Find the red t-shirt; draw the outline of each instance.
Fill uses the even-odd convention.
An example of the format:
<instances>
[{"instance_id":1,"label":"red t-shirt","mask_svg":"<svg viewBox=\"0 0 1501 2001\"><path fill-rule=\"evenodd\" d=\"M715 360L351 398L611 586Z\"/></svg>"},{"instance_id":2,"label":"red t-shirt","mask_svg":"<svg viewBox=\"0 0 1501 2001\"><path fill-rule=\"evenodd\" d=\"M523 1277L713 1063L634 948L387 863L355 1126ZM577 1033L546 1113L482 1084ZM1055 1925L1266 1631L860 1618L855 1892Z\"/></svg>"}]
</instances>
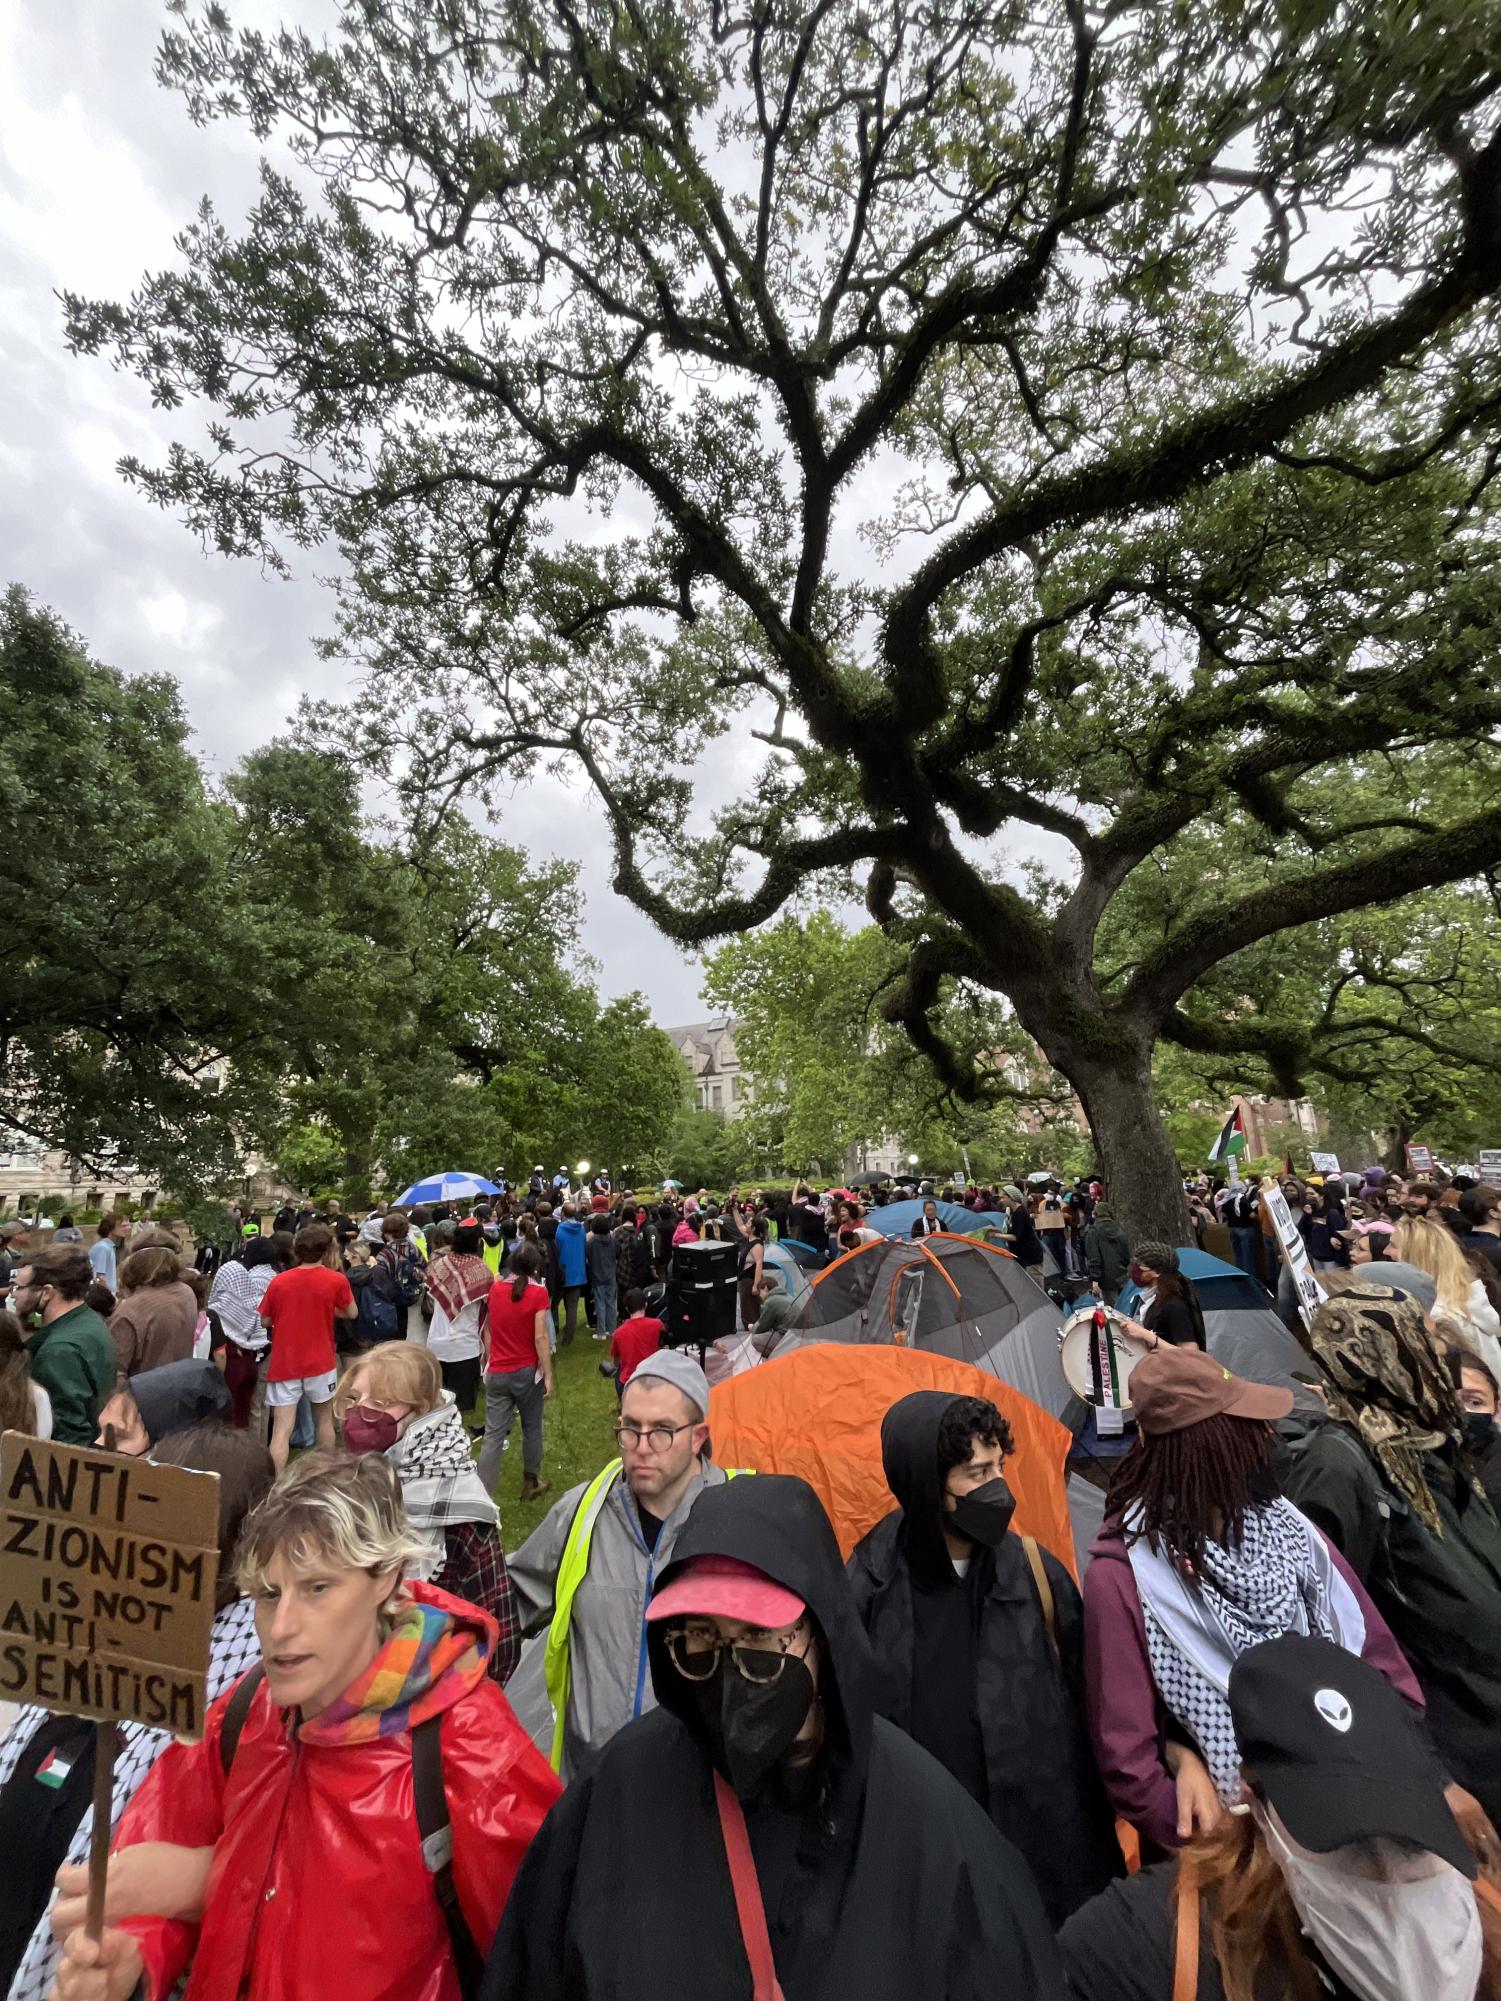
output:
<instances>
[{"instance_id":1,"label":"red t-shirt","mask_svg":"<svg viewBox=\"0 0 1501 2001\"><path fill-rule=\"evenodd\" d=\"M259 1311L272 1329L267 1381L282 1381L329 1374L336 1368L334 1325L336 1309L353 1304L353 1295L346 1276L322 1265L300 1265L274 1277L263 1295Z\"/></svg>"},{"instance_id":2,"label":"red t-shirt","mask_svg":"<svg viewBox=\"0 0 1501 2001\"><path fill-rule=\"evenodd\" d=\"M645 1315L638 1315L620 1323L612 1339L611 1353L619 1368L619 1380L622 1388L627 1384L637 1367L660 1348L665 1329L661 1320Z\"/></svg>"},{"instance_id":3,"label":"red t-shirt","mask_svg":"<svg viewBox=\"0 0 1501 2001\"><path fill-rule=\"evenodd\" d=\"M545 1286L530 1283L519 1301L513 1298L513 1281L506 1279L493 1285L488 1296L488 1319L490 1335L489 1374L510 1374L538 1365L535 1331L536 1314L549 1308L549 1296Z\"/></svg>"}]
</instances>

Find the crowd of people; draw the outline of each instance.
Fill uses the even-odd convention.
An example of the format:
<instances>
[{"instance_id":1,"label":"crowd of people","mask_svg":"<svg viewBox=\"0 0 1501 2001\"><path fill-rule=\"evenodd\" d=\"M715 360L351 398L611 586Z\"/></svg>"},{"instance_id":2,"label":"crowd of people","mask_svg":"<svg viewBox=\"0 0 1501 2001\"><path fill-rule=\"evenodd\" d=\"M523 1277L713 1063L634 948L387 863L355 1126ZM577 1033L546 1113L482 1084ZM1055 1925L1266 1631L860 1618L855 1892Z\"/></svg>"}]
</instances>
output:
<instances>
[{"instance_id":1,"label":"crowd of people","mask_svg":"<svg viewBox=\"0 0 1501 2001\"><path fill-rule=\"evenodd\" d=\"M0 1746L0 1850L18 1859L0 1893L0 1983L14 2001L163 2001L185 1980L188 1999L651 2001L679 1986L726 2001L1074 1995L1078 2001L1501 2000L1501 1526L1496 1518L1498 1359L1487 1352L1501 1193L1445 1183L1284 1184L1323 1288L1295 1383L1247 1382L1216 1360L1177 1246L1128 1238L1100 1184L920 1189L911 1235L932 1235L947 1201L991 1219L1039 1280L1110 1300L1133 1278L1131 1425L1084 1574L1015 1526L1013 1429L985 1397L918 1388L885 1411L878 1442L891 1508L844 1558L820 1496L800 1478L715 1461L710 1386L697 1351L667 1341L659 1294L680 1245L735 1244L741 1325L776 1315L775 1241L827 1263L877 1241L876 1197L799 1187L779 1198L561 1187L528 1185L467 1207L240 1217L192 1262L169 1230L101 1224L96 1242L13 1243L0 1322L0 1415L7 1427L219 1473L221 1566L205 1736L193 1745L129 1724L116 1763L104 1936L85 1932L90 1725L27 1709ZM554 1501L508 1557L494 1488L518 1418L525 1498L543 1497L543 1411L558 1392L557 1353L589 1332L618 1389L613 1455ZM1192 1189L1199 1240L1260 1229L1232 1185ZM1238 1262L1277 1297L1277 1270L1229 1235ZM545 1695L545 1731L517 1720L530 1673Z\"/></svg>"}]
</instances>

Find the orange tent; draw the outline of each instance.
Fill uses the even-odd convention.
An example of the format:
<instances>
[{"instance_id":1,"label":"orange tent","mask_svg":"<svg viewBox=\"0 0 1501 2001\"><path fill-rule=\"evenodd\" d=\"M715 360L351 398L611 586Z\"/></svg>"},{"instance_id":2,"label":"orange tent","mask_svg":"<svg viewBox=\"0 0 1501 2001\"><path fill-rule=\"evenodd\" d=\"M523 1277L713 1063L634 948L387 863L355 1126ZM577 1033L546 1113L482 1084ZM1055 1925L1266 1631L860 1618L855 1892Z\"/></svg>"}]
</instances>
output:
<instances>
[{"instance_id":1,"label":"orange tent","mask_svg":"<svg viewBox=\"0 0 1501 2001\"><path fill-rule=\"evenodd\" d=\"M799 1475L812 1485L827 1509L846 1558L863 1535L896 1506L883 1474L880 1441L881 1421L889 1407L911 1391L934 1388L988 1400L1000 1410L1012 1429L1017 1448L1006 1474L1017 1502L1015 1528L1041 1542L1077 1577L1064 1471L1070 1435L1064 1426L1019 1391L986 1372L930 1351L903 1347L816 1342L770 1360L712 1389L710 1417L714 1458L722 1466Z\"/></svg>"}]
</instances>

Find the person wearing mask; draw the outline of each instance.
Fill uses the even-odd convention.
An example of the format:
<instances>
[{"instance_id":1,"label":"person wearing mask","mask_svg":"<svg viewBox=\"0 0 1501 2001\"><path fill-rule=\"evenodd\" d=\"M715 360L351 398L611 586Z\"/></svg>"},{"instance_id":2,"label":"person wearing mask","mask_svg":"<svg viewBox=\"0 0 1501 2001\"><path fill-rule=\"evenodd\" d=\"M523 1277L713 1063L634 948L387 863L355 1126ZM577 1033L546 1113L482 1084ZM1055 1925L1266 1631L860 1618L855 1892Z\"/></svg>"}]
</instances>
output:
<instances>
[{"instance_id":1,"label":"person wearing mask","mask_svg":"<svg viewBox=\"0 0 1501 2001\"><path fill-rule=\"evenodd\" d=\"M1162 1344L1206 1348L1207 1343L1202 1314L1194 1289L1182 1273L1176 1251L1164 1243L1149 1239L1139 1244L1129 1275L1141 1290L1137 1319L1121 1316L1121 1325L1152 1348Z\"/></svg>"},{"instance_id":2,"label":"person wearing mask","mask_svg":"<svg viewBox=\"0 0 1501 2001\"><path fill-rule=\"evenodd\" d=\"M90 1263L96 1277L114 1292L119 1290L117 1263L119 1249L129 1235L129 1218L110 1213L102 1217L97 1229L97 1240L89 1250Z\"/></svg>"},{"instance_id":3,"label":"person wearing mask","mask_svg":"<svg viewBox=\"0 0 1501 2001\"><path fill-rule=\"evenodd\" d=\"M415 1573L453 1597L481 1607L496 1623L497 1635L487 1671L503 1686L515 1668L521 1641L519 1614L500 1539L499 1511L476 1471L462 1415L431 1351L409 1343L385 1343L346 1370L333 1404L346 1450L383 1452L398 1476L408 1523L427 1542L427 1553Z\"/></svg>"},{"instance_id":4,"label":"person wearing mask","mask_svg":"<svg viewBox=\"0 0 1501 2001\"><path fill-rule=\"evenodd\" d=\"M1069 1921L1058 1940L1072 2001L1417 2001L1499 2001L1501 1988L1501 1923L1472 1887L1477 1865L1444 1799L1443 1781L1415 1716L1383 1676L1349 1653L1314 1637L1282 1637L1249 1650L1229 1673L1227 1700L1240 1757L1238 1810L1184 1848L1178 1859L1113 1885Z\"/></svg>"},{"instance_id":5,"label":"person wearing mask","mask_svg":"<svg viewBox=\"0 0 1501 2001\"><path fill-rule=\"evenodd\" d=\"M1283 1476L1287 1493L1364 1583L1408 1658L1426 1697L1430 1735L1451 1777L1476 1797L1493 1823L1501 1817L1501 1528L1466 1452L1463 1409L1454 1377L1414 1303L1400 1292L1368 1287L1337 1294L1315 1309L1309 1338L1321 1376L1330 1421L1310 1433L1303 1450L1292 1453Z\"/></svg>"},{"instance_id":6,"label":"person wearing mask","mask_svg":"<svg viewBox=\"0 0 1501 2001\"><path fill-rule=\"evenodd\" d=\"M168 1996L186 1971L186 2001L253 1995L262 2001L314 1995L460 2001L460 1966L484 1959L523 1855L559 1789L486 1670L496 1633L486 1613L405 1575L426 1549L405 1521L396 1475L381 1454L312 1454L282 1477L242 1529L237 1566L240 1588L251 1598L262 1663L210 1708L202 1741L165 1750L122 1819L111 1854L107 1911L120 1914L96 1944L79 1928L66 1937L57 2001L125 2001L142 1979L150 1996ZM443 1807L436 1821L417 1784L419 1771L436 1780ZM59 1917L82 1926L83 1898Z\"/></svg>"},{"instance_id":7,"label":"person wearing mask","mask_svg":"<svg viewBox=\"0 0 1501 2001\"><path fill-rule=\"evenodd\" d=\"M881 1436L885 1476L898 1506L859 1543L848 1564L856 1605L880 1673L877 1709L935 1756L1027 1859L1054 1926L1118 1874L1123 1862L1092 1756L1084 1715L1083 1637L1080 1592L1057 1558L1011 1530L1014 1501L1003 1468L1015 1445L1004 1416L988 1401L924 1389L902 1399L885 1414Z\"/></svg>"},{"instance_id":8,"label":"person wearing mask","mask_svg":"<svg viewBox=\"0 0 1501 2001\"><path fill-rule=\"evenodd\" d=\"M1136 1362L1130 1382L1138 1439L1116 1467L1084 1585L1086 1699L1097 1764L1115 1812L1135 1827L1148 1854L1171 1851L1195 1824L1211 1825L1239 1796L1235 1739L1224 1694L1230 1669L1244 1650L1287 1632L1320 1635L1369 1658L1419 1710L1423 1695L1385 1622L1341 1555L1297 1508L1276 1496L1271 1467L1278 1442L1272 1426L1292 1411L1292 1391L1243 1381L1196 1348L1165 1346ZM1183 1816L1177 1786L1177 1746L1196 1746L1209 1777L1208 1793Z\"/></svg>"},{"instance_id":9,"label":"person wearing mask","mask_svg":"<svg viewBox=\"0 0 1501 2001\"><path fill-rule=\"evenodd\" d=\"M705 2001L777 1995L796 2001L838 1996L870 2001L1054 2001L1062 1993L1055 1946L1026 1867L970 1798L934 1761L874 1711L872 1662L857 1620L833 1531L814 1492L798 1478L768 1475L709 1489L695 1508L652 1596L645 1633L654 1711L619 1732L563 1796L524 1864L489 1965L482 2001L658 2001L678 1983Z\"/></svg>"},{"instance_id":10,"label":"person wearing mask","mask_svg":"<svg viewBox=\"0 0 1501 2001\"><path fill-rule=\"evenodd\" d=\"M272 1413L270 1452L279 1473L286 1466L300 1399L305 1395L313 1407L316 1442L325 1451L334 1445L332 1401L337 1383L336 1322L356 1318L357 1308L346 1276L328 1265L333 1239L326 1225L314 1224L300 1230L293 1242L295 1266L274 1276L262 1297L259 1318L271 1337L264 1398Z\"/></svg>"},{"instance_id":11,"label":"person wearing mask","mask_svg":"<svg viewBox=\"0 0 1501 2001\"><path fill-rule=\"evenodd\" d=\"M61 1444L91 1445L96 1435L99 1412L116 1381L115 1355L108 1324L83 1301L94 1276L86 1253L76 1246L30 1252L13 1277L9 1303L24 1327L34 1319L37 1324L24 1343L32 1382L41 1387L52 1404L52 1439Z\"/></svg>"},{"instance_id":12,"label":"person wearing mask","mask_svg":"<svg viewBox=\"0 0 1501 2001\"><path fill-rule=\"evenodd\" d=\"M518 1415L521 1421L523 1472L520 1500L529 1502L548 1490L543 1478L543 1406L554 1394L548 1294L541 1280L545 1264L537 1247L522 1241L512 1256L509 1277L490 1286L486 1311L488 1349L485 1427L477 1471L485 1492L493 1494L510 1429Z\"/></svg>"},{"instance_id":13,"label":"person wearing mask","mask_svg":"<svg viewBox=\"0 0 1501 2001\"><path fill-rule=\"evenodd\" d=\"M1130 1273L1131 1257L1129 1240L1116 1218L1112 1204L1102 1200L1095 1203L1091 1220L1083 1234L1083 1263L1095 1296L1112 1306L1124 1288Z\"/></svg>"},{"instance_id":14,"label":"person wearing mask","mask_svg":"<svg viewBox=\"0 0 1501 2001\"><path fill-rule=\"evenodd\" d=\"M27 1351L27 1335L13 1312L0 1309L0 1433L9 1430L44 1440L52 1437L52 1406L47 1391L32 1378Z\"/></svg>"},{"instance_id":15,"label":"person wearing mask","mask_svg":"<svg viewBox=\"0 0 1501 2001\"><path fill-rule=\"evenodd\" d=\"M224 1261L214 1273L208 1301L217 1314L226 1339L224 1374L233 1400L233 1423L241 1428L258 1427L262 1367L269 1341L260 1319L260 1306L273 1277L290 1263L290 1239L271 1237L248 1242L241 1258Z\"/></svg>"},{"instance_id":16,"label":"person wearing mask","mask_svg":"<svg viewBox=\"0 0 1501 2001\"><path fill-rule=\"evenodd\" d=\"M724 1483L728 1475L709 1461L708 1384L699 1363L682 1351L662 1350L639 1361L622 1396L616 1435L621 1453L597 1477L566 1492L510 1561L527 1632L547 1629L545 1676L553 1714L552 1763L566 1780L576 1775L621 1728L654 1702L646 1661L645 1609L653 1588L700 1496Z\"/></svg>"},{"instance_id":17,"label":"person wearing mask","mask_svg":"<svg viewBox=\"0 0 1501 2001\"><path fill-rule=\"evenodd\" d=\"M198 1309L196 1298L182 1277L182 1263L175 1249L154 1245L131 1249L120 1267L121 1295L109 1324L119 1372L128 1376L192 1356Z\"/></svg>"},{"instance_id":18,"label":"person wearing mask","mask_svg":"<svg viewBox=\"0 0 1501 2001\"><path fill-rule=\"evenodd\" d=\"M624 1390L638 1366L661 1348L665 1330L663 1320L646 1312L646 1294L641 1288L632 1288L625 1294L626 1319L617 1326L611 1339L611 1353L619 1388Z\"/></svg>"},{"instance_id":19,"label":"person wearing mask","mask_svg":"<svg viewBox=\"0 0 1501 2001\"><path fill-rule=\"evenodd\" d=\"M0 1749L0 1851L8 1859L0 1902L0 1990L12 2001L45 2001L58 1970L61 1948L47 1916L56 1874L64 1908L85 1897L93 1819L91 1789L95 1725L87 1720L30 1707L23 1709ZM239 1591L234 1570L239 1540L246 1519L270 1489L273 1469L265 1446L220 1422L189 1422L157 1437L152 1454L155 1462L218 1475L219 1560L205 1699L212 1705L258 1657L251 1601ZM170 1733L125 1720L117 1726L111 1800L112 1829L172 1739Z\"/></svg>"},{"instance_id":20,"label":"person wearing mask","mask_svg":"<svg viewBox=\"0 0 1501 2001\"><path fill-rule=\"evenodd\" d=\"M618 1321L617 1249L608 1213L600 1212L593 1217L586 1242L586 1262L594 1316L593 1339L606 1343L612 1338Z\"/></svg>"},{"instance_id":21,"label":"person wearing mask","mask_svg":"<svg viewBox=\"0 0 1501 2001\"><path fill-rule=\"evenodd\" d=\"M1460 1360L1460 1399L1465 1442L1474 1469L1494 1509L1501 1496L1501 1435L1496 1422L1498 1409L1501 1405L1501 1383L1477 1357L1463 1353Z\"/></svg>"},{"instance_id":22,"label":"person wearing mask","mask_svg":"<svg viewBox=\"0 0 1501 2001\"><path fill-rule=\"evenodd\" d=\"M487 1301L495 1277L483 1254L482 1226L473 1218L465 1218L453 1232L451 1244L436 1255L427 1269L427 1291L433 1307L426 1347L441 1366L443 1384L465 1416L476 1408L484 1350L484 1336Z\"/></svg>"}]
</instances>

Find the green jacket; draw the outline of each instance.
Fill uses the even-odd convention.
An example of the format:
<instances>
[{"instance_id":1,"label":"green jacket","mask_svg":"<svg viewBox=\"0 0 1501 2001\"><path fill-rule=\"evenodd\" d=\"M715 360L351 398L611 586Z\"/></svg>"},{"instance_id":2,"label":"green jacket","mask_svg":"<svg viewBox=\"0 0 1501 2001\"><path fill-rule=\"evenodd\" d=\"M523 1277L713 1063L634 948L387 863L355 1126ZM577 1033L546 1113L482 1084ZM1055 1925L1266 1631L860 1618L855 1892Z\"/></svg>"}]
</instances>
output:
<instances>
[{"instance_id":1,"label":"green jacket","mask_svg":"<svg viewBox=\"0 0 1501 2001\"><path fill-rule=\"evenodd\" d=\"M54 1440L66 1444L93 1446L98 1434L99 1410L112 1392L116 1377L115 1354L107 1324L94 1310L81 1303L37 1331L25 1344L32 1378L45 1389L52 1403Z\"/></svg>"}]
</instances>

